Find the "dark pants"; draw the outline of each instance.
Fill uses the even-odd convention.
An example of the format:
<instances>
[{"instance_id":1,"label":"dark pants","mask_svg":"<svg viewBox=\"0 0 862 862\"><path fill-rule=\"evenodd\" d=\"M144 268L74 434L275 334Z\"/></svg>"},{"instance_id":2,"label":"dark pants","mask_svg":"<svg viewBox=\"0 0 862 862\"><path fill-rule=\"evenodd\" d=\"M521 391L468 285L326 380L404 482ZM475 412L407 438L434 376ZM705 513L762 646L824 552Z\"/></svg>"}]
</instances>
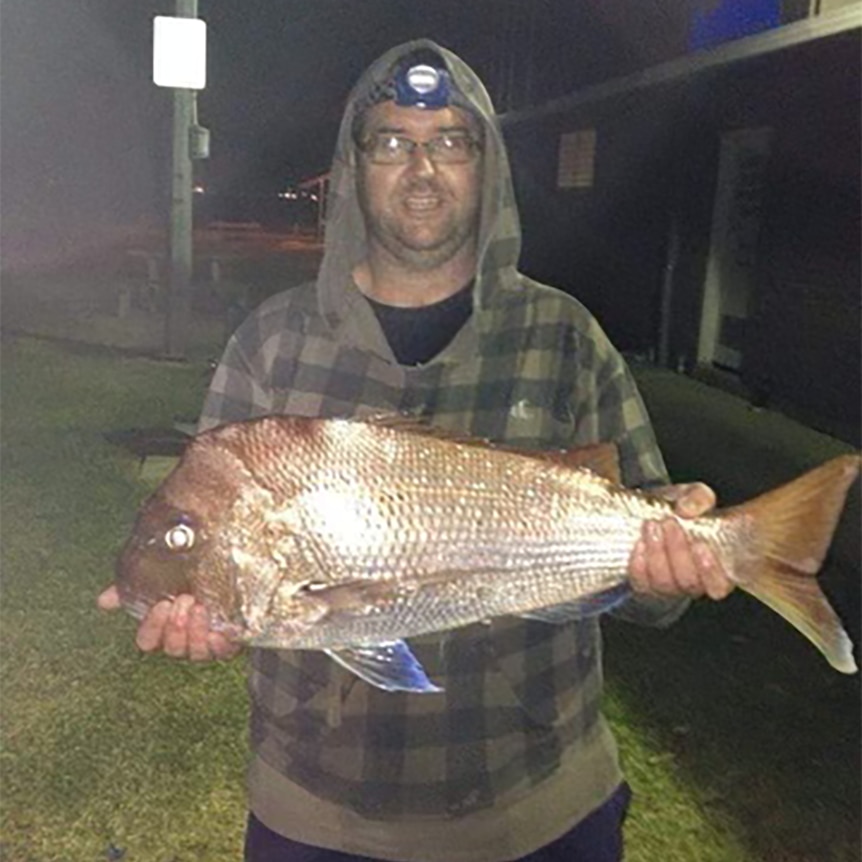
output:
<instances>
[{"instance_id":1,"label":"dark pants","mask_svg":"<svg viewBox=\"0 0 862 862\"><path fill-rule=\"evenodd\" d=\"M631 796L630 788L624 782L615 792L609 800L570 831L552 843L522 858L519 862L620 862L623 857L622 827L628 808ZM359 856L310 846L287 839L270 830L251 814L248 821L245 846L245 862L379 862L369 857Z\"/></svg>"}]
</instances>

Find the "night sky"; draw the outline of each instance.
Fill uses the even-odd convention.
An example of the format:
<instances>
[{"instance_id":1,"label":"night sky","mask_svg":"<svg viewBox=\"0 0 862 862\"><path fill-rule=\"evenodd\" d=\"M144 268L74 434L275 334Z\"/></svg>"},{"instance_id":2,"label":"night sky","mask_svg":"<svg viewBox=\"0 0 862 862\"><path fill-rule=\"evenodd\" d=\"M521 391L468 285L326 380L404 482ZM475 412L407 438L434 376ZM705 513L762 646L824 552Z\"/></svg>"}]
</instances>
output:
<instances>
[{"instance_id":1,"label":"night sky","mask_svg":"<svg viewBox=\"0 0 862 862\"><path fill-rule=\"evenodd\" d=\"M429 36L464 57L484 79L500 109L537 101L658 62L684 50L685 35L674 12L693 0L381 0L199 0L199 14L208 24L208 83L199 97L199 122L211 130L211 159L198 165L198 176L212 194L267 194L328 169L344 100L361 71L384 51L410 38ZM171 93L152 84L152 17L175 12L172 0L4 0L0 9L0 113L0 175L4 258L29 257L46 244L85 242L88 235L145 219L163 219L170 177Z\"/></svg>"}]
</instances>

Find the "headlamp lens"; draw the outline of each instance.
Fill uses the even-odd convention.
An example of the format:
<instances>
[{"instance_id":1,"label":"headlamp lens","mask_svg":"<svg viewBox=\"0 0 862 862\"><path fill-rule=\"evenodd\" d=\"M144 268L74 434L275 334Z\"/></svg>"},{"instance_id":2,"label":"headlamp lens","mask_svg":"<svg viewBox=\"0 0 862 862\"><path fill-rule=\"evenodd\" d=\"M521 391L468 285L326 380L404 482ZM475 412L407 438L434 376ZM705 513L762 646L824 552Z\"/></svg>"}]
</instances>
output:
<instances>
[{"instance_id":1,"label":"headlamp lens","mask_svg":"<svg viewBox=\"0 0 862 862\"><path fill-rule=\"evenodd\" d=\"M437 68L426 63L421 63L400 69L395 78L395 102L400 106L433 109L444 108L450 104L450 89L449 74L445 69Z\"/></svg>"},{"instance_id":2,"label":"headlamp lens","mask_svg":"<svg viewBox=\"0 0 862 862\"><path fill-rule=\"evenodd\" d=\"M406 74L406 79L409 86L419 94L424 95L433 92L438 86L440 82L440 74L438 70L428 65L421 64L411 67Z\"/></svg>"}]
</instances>

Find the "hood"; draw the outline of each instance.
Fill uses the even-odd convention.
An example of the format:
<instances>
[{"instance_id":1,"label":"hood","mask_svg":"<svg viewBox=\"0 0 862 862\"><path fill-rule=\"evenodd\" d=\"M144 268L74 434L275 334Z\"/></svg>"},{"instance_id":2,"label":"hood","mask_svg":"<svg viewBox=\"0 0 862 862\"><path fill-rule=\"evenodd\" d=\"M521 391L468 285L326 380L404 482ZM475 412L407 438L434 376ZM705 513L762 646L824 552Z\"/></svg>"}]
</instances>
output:
<instances>
[{"instance_id":1,"label":"hood","mask_svg":"<svg viewBox=\"0 0 862 862\"><path fill-rule=\"evenodd\" d=\"M334 323L343 316L352 303L345 303L345 293L355 266L367 257L367 238L356 190L356 160L352 135L354 118L371 94L387 80L394 65L404 56L422 48L433 50L443 59L456 89L482 120L485 128L483 196L481 215L478 270L474 286L474 311L478 312L497 301L510 290L518 291L516 267L520 251L520 228L515 202L508 159L490 97L480 79L459 57L429 40L421 39L406 43L387 52L368 68L351 92L341 124L331 173L326 214L325 250L318 279L318 290L324 314Z\"/></svg>"}]
</instances>

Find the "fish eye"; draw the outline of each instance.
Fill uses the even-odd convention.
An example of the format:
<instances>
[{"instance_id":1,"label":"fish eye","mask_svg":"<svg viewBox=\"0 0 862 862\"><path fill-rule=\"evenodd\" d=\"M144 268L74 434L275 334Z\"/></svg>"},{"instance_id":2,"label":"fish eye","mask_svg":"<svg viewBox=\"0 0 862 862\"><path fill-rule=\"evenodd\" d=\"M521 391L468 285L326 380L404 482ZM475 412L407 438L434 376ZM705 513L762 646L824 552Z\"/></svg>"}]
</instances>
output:
<instances>
[{"instance_id":1,"label":"fish eye","mask_svg":"<svg viewBox=\"0 0 862 862\"><path fill-rule=\"evenodd\" d=\"M193 547L195 540L195 532L189 525L181 523L171 527L165 534L164 540L168 548L173 551L187 551Z\"/></svg>"}]
</instances>

